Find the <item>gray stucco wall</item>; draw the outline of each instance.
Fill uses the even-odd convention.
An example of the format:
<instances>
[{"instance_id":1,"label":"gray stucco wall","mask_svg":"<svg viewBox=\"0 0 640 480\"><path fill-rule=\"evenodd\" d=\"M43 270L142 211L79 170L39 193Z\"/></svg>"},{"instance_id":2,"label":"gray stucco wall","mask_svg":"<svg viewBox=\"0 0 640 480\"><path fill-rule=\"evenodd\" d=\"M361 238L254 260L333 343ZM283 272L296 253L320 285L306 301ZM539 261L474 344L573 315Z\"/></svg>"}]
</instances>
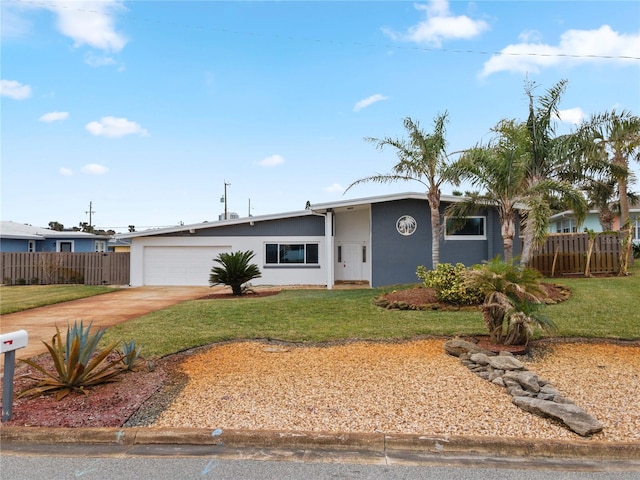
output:
<instances>
[{"instance_id":1,"label":"gray stucco wall","mask_svg":"<svg viewBox=\"0 0 640 480\"><path fill-rule=\"evenodd\" d=\"M429 269L432 269L431 250L431 226L429 206L426 201L414 200L403 200L372 205L372 287L388 285L419 282L416 273L417 266L422 265ZM440 240L440 263L462 263L468 266L482 262L503 253L502 241L498 216L494 209L488 209L477 214L486 217L486 240L445 240L442 234ZM403 236L396 231L396 222L402 215L410 215L417 220L417 229L413 235ZM444 219L444 209L448 206L444 203L441 207L441 223ZM519 244L516 233L514 244L514 255Z\"/></svg>"},{"instance_id":2,"label":"gray stucco wall","mask_svg":"<svg viewBox=\"0 0 640 480\"><path fill-rule=\"evenodd\" d=\"M402 283L417 283L416 270L418 265L431 266L431 226L429 208L426 202L418 200L402 200L398 201L376 204L372 204L371 210L372 226L372 287ZM402 215L410 215L417 221L417 229L413 235L403 236L396 230L396 222Z\"/></svg>"},{"instance_id":3,"label":"gray stucco wall","mask_svg":"<svg viewBox=\"0 0 640 480\"><path fill-rule=\"evenodd\" d=\"M188 229L183 232L179 232L158 236L212 236L217 237L236 236L257 236L261 237L280 236L324 236L324 217L315 215L308 215L310 216L297 217L255 222L253 225L246 223L224 226L218 226L210 228L202 228L197 230L192 234L189 233Z\"/></svg>"}]
</instances>

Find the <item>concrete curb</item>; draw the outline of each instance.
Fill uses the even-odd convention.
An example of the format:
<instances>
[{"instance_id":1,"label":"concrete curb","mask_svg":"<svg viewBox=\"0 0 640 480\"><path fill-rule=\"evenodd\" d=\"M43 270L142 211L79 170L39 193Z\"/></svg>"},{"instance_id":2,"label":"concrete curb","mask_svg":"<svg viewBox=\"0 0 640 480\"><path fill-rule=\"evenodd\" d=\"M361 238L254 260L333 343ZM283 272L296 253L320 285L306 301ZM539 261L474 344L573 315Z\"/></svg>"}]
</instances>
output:
<instances>
[{"instance_id":1,"label":"concrete curb","mask_svg":"<svg viewBox=\"0 0 640 480\"><path fill-rule=\"evenodd\" d=\"M234 448L299 449L358 451L382 453L418 453L442 456L461 455L479 455L497 457L519 457L573 460L637 461L640 457L640 442L598 442L586 440L565 441L530 439L501 439L485 437L460 437L373 433L338 433L316 432L224 430L177 428L50 428L28 427L1 427L0 432L0 441L4 446L63 444L130 446L151 445L177 445L222 446Z\"/></svg>"}]
</instances>

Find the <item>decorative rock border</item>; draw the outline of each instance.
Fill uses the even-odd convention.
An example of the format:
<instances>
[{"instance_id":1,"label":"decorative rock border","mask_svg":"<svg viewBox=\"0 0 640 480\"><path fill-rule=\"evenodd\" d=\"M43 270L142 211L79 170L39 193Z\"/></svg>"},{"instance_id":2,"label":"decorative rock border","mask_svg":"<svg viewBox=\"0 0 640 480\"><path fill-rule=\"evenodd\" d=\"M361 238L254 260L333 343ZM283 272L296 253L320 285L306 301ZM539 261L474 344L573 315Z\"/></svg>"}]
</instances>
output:
<instances>
[{"instance_id":1,"label":"decorative rock border","mask_svg":"<svg viewBox=\"0 0 640 480\"><path fill-rule=\"evenodd\" d=\"M459 339L454 339L444 343L444 349L451 355L459 357L462 364L479 377L505 388L512 399L512 403L526 411L540 416L559 420L571 430L582 436L588 436L602 431L603 427L599 421L585 412L582 408L577 406L570 400L564 397L548 381L541 379L534 373L528 370L525 365L509 352L502 352L498 354L482 349L473 343Z\"/></svg>"}]
</instances>

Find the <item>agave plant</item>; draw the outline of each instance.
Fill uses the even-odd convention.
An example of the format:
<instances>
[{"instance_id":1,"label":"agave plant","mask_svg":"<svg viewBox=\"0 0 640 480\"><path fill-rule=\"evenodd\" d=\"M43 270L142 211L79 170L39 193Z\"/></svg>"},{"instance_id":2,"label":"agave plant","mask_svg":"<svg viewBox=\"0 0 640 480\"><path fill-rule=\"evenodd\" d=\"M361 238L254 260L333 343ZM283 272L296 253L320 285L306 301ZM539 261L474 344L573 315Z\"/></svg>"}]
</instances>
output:
<instances>
[{"instance_id":1,"label":"agave plant","mask_svg":"<svg viewBox=\"0 0 640 480\"><path fill-rule=\"evenodd\" d=\"M143 346L137 346L133 339L129 342L124 342L120 351L122 358L122 362L126 370L133 370L139 358Z\"/></svg>"},{"instance_id":2,"label":"agave plant","mask_svg":"<svg viewBox=\"0 0 640 480\"><path fill-rule=\"evenodd\" d=\"M553 330L555 326L551 319L542 313L543 304L539 298L543 292L540 286L540 274L536 270L520 266L512 261L504 263L499 256L465 272L465 285L469 288L476 288L483 292L485 296L481 309L484 322L489 332L491 342L499 344L512 345L523 345L528 343L536 326L546 330Z\"/></svg>"},{"instance_id":3,"label":"agave plant","mask_svg":"<svg viewBox=\"0 0 640 480\"><path fill-rule=\"evenodd\" d=\"M51 345L43 341L53 360L55 371L51 371L29 359L21 360L35 369L43 375L32 375L28 377L38 382L36 386L22 392L18 396L35 396L45 393L57 392L56 397L58 401L73 391L88 394L85 388L113 381L122 370L119 365L122 361L121 354L111 361L107 358L116 349L118 342L113 343L100 350L98 344L106 329L99 329L91 333L92 321L86 327L81 323L74 322L72 327L68 325L66 341L63 340L59 329L56 325L56 334L52 337Z\"/></svg>"},{"instance_id":4,"label":"agave plant","mask_svg":"<svg viewBox=\"0 0 640 480\"><path fill-rule=\"evenodd\" d=\"M253 251L249 250L244 252L240 251L231 253L221 253L214 261L222 266L214 266L211 270L209 282L212 285L223 284L231 287L233 295L242 295L246 290L243 285L253 279L261 277L261 273L257 265L249 263L255 255Z\"/></svg>"}]
</instances>

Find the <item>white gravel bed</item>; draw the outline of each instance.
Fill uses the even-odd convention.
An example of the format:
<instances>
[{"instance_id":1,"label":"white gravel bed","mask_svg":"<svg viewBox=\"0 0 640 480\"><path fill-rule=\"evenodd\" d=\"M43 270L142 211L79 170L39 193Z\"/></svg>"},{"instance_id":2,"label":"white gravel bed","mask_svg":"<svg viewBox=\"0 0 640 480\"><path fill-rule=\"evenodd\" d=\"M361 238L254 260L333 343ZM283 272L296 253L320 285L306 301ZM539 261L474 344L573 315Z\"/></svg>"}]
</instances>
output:
<instances>
[{"instance_id":1,"label":"white gravel bed","mask_svg":"<svg viewBox=\"0 0 640 480\"><path fill-rule=\"evenodd\" d=\"M576 439L581 438L559 424L522 411L514 405L504 389L478 377L461 365L460 361L444 352L441 338L397 343L376 343L360 342L328 347L286 346L255 342L232 343L215 346L186 360L181 367L190 379L184 390L160 416L154 426L237 429L345 432L374 432L464 436L519 437L543 439ZM582 344L559 344L546 347L545 354L535 361L524 358L530 370L551 381L553 385L605 425L604 431L592 438L601 441L640 441L640 347Z\"/></svg>"}]
</instances>

